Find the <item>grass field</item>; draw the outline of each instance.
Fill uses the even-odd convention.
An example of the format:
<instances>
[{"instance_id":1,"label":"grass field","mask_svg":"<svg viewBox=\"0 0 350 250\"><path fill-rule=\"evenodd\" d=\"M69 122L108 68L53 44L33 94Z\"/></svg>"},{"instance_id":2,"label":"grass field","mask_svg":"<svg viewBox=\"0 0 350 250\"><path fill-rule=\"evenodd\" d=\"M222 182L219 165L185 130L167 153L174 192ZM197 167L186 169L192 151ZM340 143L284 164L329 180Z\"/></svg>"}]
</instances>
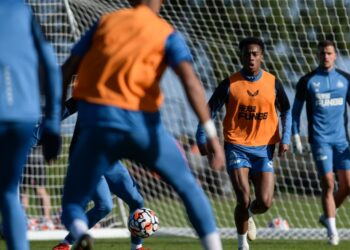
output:
<instances>
[{"instance_id":1,"label":"grass field","mask_svg":"<svg viewBox=\"0 0 350 250\"><path fill-rule=\"evenodd\" d=\"M321 202L317 199L310 197L295 196L289 195L283 199L284 198L276 197L270 210L266 213L253 217L258 227L267 227L272 218L281 217L287 220L291 228L323 228L318 222L319 216L322 210L321 206ZM160 218L162 227L169 227L176 226L180 227L184 226L186 215L183 209L182 204L179 200L173 199L175 200L152 200L152 203L146 203L146 207L158 207L163 208L157 210L158 217ZM211 203L215 213L218 227L234 228L234 215L233 210L236 203L235 199L225 199L220 197L211 199ZM348 212L350 208L350 202L345 202L337 213L337 228L350 228L350 222ZM176 211L176 213L169 214L169 211Z\"/></svg>"},{"instance_id":2,"label":"grass field","mask_svg":"<svg viewBox=\"0 0 350 250\"><path fill-rule=\"evenodd\" d=\"M250 243L250 249L253 250L333 250L350 250L350 240L340 242L339 246L334 247L327 245L325 241L317 240L304 241L298 240L257 240ZM202 249L197 239L181 237L168 237L161 236L155 237L146 240L144 246L153 250L200 250ZM94 250L130 250L129 239L107 239L109 240L98 239L96 241ZM31 250L50 250L58 242L56 241L31 241ZM232 250L237 249L237 241L233 239L223 239L224 250ZM0 241L0 249L6 249L4 241Z\"/></svg>"}]
</instances>

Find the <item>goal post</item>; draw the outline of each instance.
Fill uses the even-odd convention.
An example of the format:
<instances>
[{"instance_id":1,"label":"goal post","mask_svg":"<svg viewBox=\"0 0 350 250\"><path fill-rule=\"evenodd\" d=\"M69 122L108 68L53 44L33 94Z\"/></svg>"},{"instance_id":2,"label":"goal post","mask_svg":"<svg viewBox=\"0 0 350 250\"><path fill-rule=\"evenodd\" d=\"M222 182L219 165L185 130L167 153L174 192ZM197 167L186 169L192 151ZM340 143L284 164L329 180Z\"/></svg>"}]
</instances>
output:
<instances>
[{"instance_id":1,"label":"goal post","mask_svg":"<svg viewBox=\"0 0 350 250\"><path fill-rule=\"evenodd\" d=\"M350 21L349 1L259 0L172 0L165 3L160 14L184 34L193 55L195 69L209 97L218 83L233 72L241 69L238 52L238 42L248 36L259 36L266 44L263 68L276 75L283 85L292 103L294 99L295 86L299 78L317 66L316 52L318 40L331 39L335 41L338 50L337 67L346 71L350 68ZM318 218L322 212L320 196L320 185L315 167L309 149L300 157L290 152L281 158L275 157L276 184L273 206L267 213L255 216L259 238L322 239L326 237L326 231L318 223ZM216 216L218 226L223 237L236 237L233 213L236 201L226 172L217 172L210 170L206 159L200 156L196 147L194 138L197 120L190 108L179 80L171 70L167 70L162 80L162 88L165 93L165 102L161 110L164 123L181 145L188 159L191 168L199 183L207 193ZM101 14L129 6L126 0L27 0L40 24L48 40L53 44L60 64L66 59L73 44L98 18ZM159 234L194 235L186 217L181 201L173 190L155 175L127 160L125 163L136 180L145 199L146 206L152 208L158 215L160 222ZM67 165L68 149L75 121L74 115L62 123L63 151L54 166L46 166L46 174L45 186L50 195L52 217L56 219L57 228L61 229L59 218L62 187ZM99 223L97 230L126 229L125 220L128 211L127 206L114 197L115 209ZM350 237L349 198L337 212L337 225L341 238ZM40 219L42 208L35 190L35 185L30 184L30 203L27 213L29 219ZM269 222L278 217L288 220L290 230L280 230L269 227ZM307 130L306 117L303 112L301 131L303 143L307 145ZM222 131L220 122L216 122L217 127ZM39 164L35 164L31 167L40 168ZM224 115L219 114L219 120Z\"/></svg>"}]
</instances>

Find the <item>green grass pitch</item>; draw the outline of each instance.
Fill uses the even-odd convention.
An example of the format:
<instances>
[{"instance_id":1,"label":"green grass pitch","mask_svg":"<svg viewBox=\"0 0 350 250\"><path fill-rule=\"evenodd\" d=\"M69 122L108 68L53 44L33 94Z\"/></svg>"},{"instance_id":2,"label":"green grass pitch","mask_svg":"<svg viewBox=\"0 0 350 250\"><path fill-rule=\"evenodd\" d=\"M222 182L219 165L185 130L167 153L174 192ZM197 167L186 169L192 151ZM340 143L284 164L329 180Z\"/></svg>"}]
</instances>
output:
<instances>
[{"instance_id":1,"label":"green grass pitch","mask_svg":"<svg viewBox=\"0 0 350 250\"><path fill-rule=\"evenodd\" d=\"M308 241L302 240L261 240L259 239L250 243L250 248L253 250L312 250L316 249L319 250L350 250L350 239L341 241L339 246L334 247L330 246L323 240L312 240ZM198 240L194 238L162 236L157 236L145 240L144 246L153 250L200 250L202 249ZM130 250L130 246L129 239L96 239L94 250L107 250L105 249L114 250L112 249L121 250ZM47 250L52 248L58 241L32 241L30 244L32 250ZM234 239L224 239L223 242L224 250L232 250L237 249L237 241ZM4 241L0 241L0 249L6 249Z\"/></svg>"}]
</instances>

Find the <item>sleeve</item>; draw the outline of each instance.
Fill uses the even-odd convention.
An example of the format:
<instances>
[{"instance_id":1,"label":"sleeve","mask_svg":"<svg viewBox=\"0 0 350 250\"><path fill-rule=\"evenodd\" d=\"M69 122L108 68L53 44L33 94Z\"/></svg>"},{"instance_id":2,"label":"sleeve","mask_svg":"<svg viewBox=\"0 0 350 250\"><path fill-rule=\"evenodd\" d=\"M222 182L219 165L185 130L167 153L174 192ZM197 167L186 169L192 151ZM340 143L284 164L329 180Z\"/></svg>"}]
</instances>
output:
<instances>
[{"instance_id":1,"label":"sleeve","mask_svg":"<svg viewBox=\"0 0 350 250\"><path fill-rule=\"evenodd\" d=\"M74 55L82 57L86 54L89 49L91 45L93 36L97 29L98 25L98 21L96 21L93 25L81 38L74 46L71 51L71 54Z\"/></svg>"},{"instance_id":2,"label":"sleeve","mask_svg":"<svg viewBox=\"0 0 350 250\"><path fill-rule=\"evenodd\" d=\"M229 78L227 78L221 82L215 90L208 103L212 119L214 119L216 118L216 114L228 100L229 96L230 86L230 82Z\"/></svg>"},{"instance_id":3,"label":"sleeve","mask_svg":"<svg viewBox=\"0 0 350 250\"><path fill-rule=\"evenodd\" d=\"M304 77L302 77L299 81L296 86L296 93L295 98L303 102L306 100L307 90L307 79Z\"/></svg>"},{"instance_id":4,"label":"sleeve","mask_svg":"<svg viewBox=\"0 0 350 250\"><path fill-rule=\"evenodd\" d=\"M208 104L210 112L211 118L214 119L216 118L216 114L228 100L229 96L229 92L230 82L229 78L227 78L221 82L215 90L210 99L209 100ZM201 124L198 124L197 128L196 137L197 144L201 145L206 143L207 138L203 128L202 128Z\"/></svg>"},{"instance_id":5,"label":"sleeve","mask_svg":"<svg viewBox=\"0 0 350 250\"><path fill-rule=\"evenodd\" d=\"M350 104L350 74L346 74L346 78L348 82L347 94L346 95L346 100L349 106Z\"/></svg>"},{"instance_id":6,"label":"sleeve","mask_svg":"<svg viewBox=\"0 0 350 250\"><path fill-rule=\"evenodd\" d=\"M44 123L44 129L51 133L58 134L60 131L61 109L62 87L61 72L59 67L52 47L45 39L41 31L39 26L32 17L32 31L36 48L38 53L41 66L43 69L43 76L42 81L43 90L45 94Z\"/></svg>"},{"instance_id":7,"label":"sleeve","mask_svg":"<svg viewBox=\"0 0 350 250\"><path fill-rule=\"evenodd\" d=\"M297 84L295 97L292 109L292 135L299 134L300 128L300 116L302 111L303 105L306 99L306 95L307 91L306 87L307 83L305 77L302 77Z\"/></svg>"},{"instance_id":8,"label":"sleeve","mask_svg":"<svg viewBox=\"0 0 350 250\"><path fill-rule=\"evenodd\" d=\"M288 144L290 143L291 131L291 125L292 121L289 100L282 85L280 81L276 80L276 106L280 112L280 116L282 125L282 138L281 143L284 144Z\"/></svg>"},{"instance_id":9,"label":"sleeve","mask_svg":"<svg viewBox=\"0 0 350 250\"><path fill-rule=\"evenodd\" d=\"M189 47L188 47L186 42L183 36L180 32L176 31L171 34L170 35L167 39L165 47L165 56L167 64L174 69L176 68L178 64L184 61L188 61L188 62L192 63L192 58Z\"/></svg>"}]
</instances>

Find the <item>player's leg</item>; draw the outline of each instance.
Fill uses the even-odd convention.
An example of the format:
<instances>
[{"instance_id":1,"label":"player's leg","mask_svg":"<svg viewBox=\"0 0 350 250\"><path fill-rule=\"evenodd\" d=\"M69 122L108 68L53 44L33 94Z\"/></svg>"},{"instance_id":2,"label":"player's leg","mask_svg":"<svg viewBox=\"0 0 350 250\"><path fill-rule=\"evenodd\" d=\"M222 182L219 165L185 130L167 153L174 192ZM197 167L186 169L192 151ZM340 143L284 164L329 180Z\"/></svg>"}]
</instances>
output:
<instances>
[{"instance_id":1,"label":"player's leg","mask_svg":"<svg viewBox=\"0 0 350 250\"><path fill-rule=\"evenodd\" d=\"M235 193L237 202L234 212L235 223L238 235L238 245L239 249L249 249L247 238L248 231L249 209L251 201L250 197L249 174L251 166L250 160L246 154L231 144L225 142L225 151L227 171L230 178L231 183Z\"/></svg>"},{"instance_id":2,"label":"player's leg","mask_svg":"<svg viewBox=\"0 0 350 250\"><path fill-rule=\"evenodd\" d=\"M131 212L144 206L143 198L139 192L136 184L130 175L127 169L119 162L112 168L106 172L105 177L102 178L97 187L95 194L93 195L94 207L87 212L88 222L88 227L91 228L92 227L109 213L110 213L113 207L111 196L107 195L111 191L125 202L129 207ZM132 237L132 249L137 249L142 247L142 239L137 237ZM74 241L73 236L70 234L65 238L64 243L72 245Z\"/></svg>"},{"instance_id":3,"label":"player's leg","mask_svg":"<svg viewBox=\"0 0 350 250\"><path fill-rule=\"evenodd\" d=\"M350 192L350 155L349 146L347 142L343 142L345 143L340 143L333 145L332 144L334 169L333 169L337 176L338 180L338 188L334 194L334 204L335 210L331 206L331 212L334 212L334 217L328 216L323 215L320 217L320 221L327 226L328 230L328 243L332 245L338 245L339 241L339 238L336 227L336 209L340 207L344 200L346 199ZM333 178L334 183L334 178L333 174L328 178ZM329 210L329 202L327 207ZM330 203L333 205L333 202Z\"/></svg>"},{"instance_id":4,"label":"player's leg","mask_svg":"<svg viewBox=\"0 0 350 250\"><path fill-rule=\"evenodd\" d=\"M91 228L99 221L107 215L113 209L113 204L111 196L106 194L110 193L110 191L107 183L105 177L101 177L101 179L98 184L93 196L92 199L94 203L94 207L87 212L88 221L89 221L88 227ZM80 123L79 119L77 119L69 150L69 155L71 156L74 149L78 141L80 133ZM70 233L69 238L70 243L72 240L72 235Z\"/></svg>"},{"instance_id":5,"label":"player's leg","mask_svg":"<svg viewBox=\"0 0 350 250\"><path fill-rule=\"evenodd\" d=\"M349 196L350 192L350 170L346 169L337 169L336 172L338 180L338 188L334 195L335 206L337 210L348 196ZM336 232L336 216L332 222L333 218L327 218L327 220L323 214L320 218L320 221L324 221L327 223L325 223L327 227L332 227L334 232ZM337 245L339 242L339 238L337 234L338 233L333 233L329 238L329 243L332 245Z\"/></svg>"},{"instance_id":6,"label":"player's leg","mask_svg":"<svg viewBox=\"0 0 350 250\"><path fill-rule=\"evenodd\" d=\"M255 214L260 214L264 213L271 207L272 203L273 196L274 190L274 174L270 172L263 172L252 175L252 180L254 184L254 187L256 199L253 201L250 207L252 213Z\"/></svg>"},{"instance_id":7,"label":"player's leg","mask_svg":"<svg viewBox=\"0 0 350 250\"><path fill-rule=\"evenodd\" d=\"M335 220L336 208L334 197L334 183L335 185L333 170L333 150L330 144L312 144L311 147L313 156L317 169L320 178L321 186L321 201L324 213L324 223L327 228L328 242L333 245L338 245L339 241L338 233L337 233ZM323 219L321 214L320 221Z\"/></svg>"},{"instance_id":8,"label":"player's leg","mask_svg":"<svg viewBox=\"0 0 350 250\"><path fill-rule=\"evenodd\" d=\"M22 124L11 123L11 124L2 123L0 126L0 208L6 241L8 249L18 249L25 250L29 249L29 244L27 240L26 233L27 228L25 214L18 197L19 197L18 190L21 176L28 152L29 152L31 141L31 135L34 127L34 123Z\"/></svg>"},{"instance_id":9,"label":"player's leg","mask_svg":"<svg viewBox=\"0 0 350 250\"><path fill-rule=\"evenodd\" d=\"M29 208L29 200L30 202L29 195L29 191L30 187L34 184L33 180L34 172L33 168L29 159L31 158L31 154L29 154L27 158L26 166L24 168L22 176L22 182L20 186L20 196L22 205L25 210L26 214ZM39 230L38 225L39 227L38 220L35 218L27 218L27 226L28 230Z\"/></svg>"},{"instance_id":10,"label":"player's leg","mask_svg":"<svg viewBox=\"0 0 350 250\"><path fill-rule=\"evenodd\" d=\"M238 234L246 234L248 227L248 217L249 219L248 209L250 205L250 198L249 175L249 168L245 167L236 169L232 169L228 171L230 178L236 197L237 202L234 214L237 231Z\"/></svg>"},{"instance_id":11,"label":"player's leg","mask_svg":"<svg viewBox=\"0 0 350 250\"><path fill-rule=\"evenodd\" d=\"M334 199L333 195L334 189L334 177L333 172L330 172L325 174L321 177L321 181L322 197L321 195L322 205L323 209L326 216L328 218L332 217L333 219L335 216L335 210L336 208Z\"/></svg>"},{"instance_id":12,"label":"player's leg","mask_svg":"<svg viewBox=\"0 0 350 250\"><path fill-rule=\"evenodd\" d=\"M260 157L253 161L253 165L251 174L251 178L254 186L255 194L255 200L251 202L250 211L254 214L260 214L264 213L271 207L274 193L274 183L275 185L274 171L272 157Z\"/></svg>"},{"instance_id":13,"label":"player's leg","mask_svg":"<svg viewBox=\"0 0 350 250\"><path fill-rule=\"evenodd\" d=\"M337 207L338 209L350 193L350 149L348 144L347 142L345 143L338 144L334 146L334 169L336 173L338 181L338 188L335 193L334 196L336 209Z\"/></svg>"},{"instance_id":14,"label":"player's leg","mask_svg":"<svg viewBox=\"0 0 350 250\"><path fill-rule=\"evenodd\" d=\"M33 130L31 147L32 149L28 155L25 168L23 170L22 177L22 181L20 185L20 197L22 205L27 213L29 206L29 188L36 184L36 173L35 166L37 166L36 162L34 159L39 156L34 156L34 151L32 150L36 149L36 145L37 145L40 137L39 134L41 134L41 130L39 130L39 126L38 125L37 127L38 123ZM29 219L27 223L29 225L27 226L29 230L37 230L39 225L37 219ZM41 149L40 147L40 151L36 152L36 154L41 156L42 157Z\"/></svg>"},{"instance_id":15,"label":"player's leg","mask_svg":"<svg viewBox=\"0 0 350 250\"><path fill-rule=\"evenodd\" d=\"M321 187L322 191L321 195L322 205L324 213L326 220L327 231L328 239L328 243L332 245L338 245L339 241L338 235L336 227L336 221L335 217L336 213L336 206L334 198L334 176L333 172L332 172L324 174L321 178Z\"/></svg>"},{"instance_id":16,"label":"player's leg","mask_svg":"<svg viewBox=\"0 0 350 250\"><path fill-rule=\"evenodd\" d=\"M62 203L63 207L62 216L62 221L66 227L72 234L75 239L79 238L84 240L88 229L88 219L85 213L85 208L87 204L91 199L102 176L111 166L110 165L112 161L108 156L108 152L113 153L114 157L118 157L116 152L110 150L110 142L115 139L114 135L109 129L97 127L89 127L81 130L80 134L71 156L66 178L63 194L63 198Z\"/></svg>"},{"instance_id":17,"label":"player's leg","mask_svg":"<svg viewBox=\"0 0 350 250\"><path fill-rule=\"evenodd\" d=\"M260 214L264 213L271 207L273 198L275 181L274 174L272 157L274 149L274 146L269 146L268 151L272 152L266 157L257 157L254 159L252 159L252 163L251 178L254 186L255 194L255 199L251 203L249 208L248 231L248 239L255 240L256 236L256 226L252 216L255 214Z\"/></svg>"},{"instance_id":18,"label":"player's leg","mask_svg":"<svg viewBox=\"0 0 350 250\"><path fill-rule=\"evenodd\" d=\"M339 208L347 197L349 196L350 192L350 170L338 170L336 171L338 182L338 188L335 194L334 193L335 204L336 208Z\"/></svg>"},{"instance_id":19,"label":"player's leg","mask_svg":"<svg viewBox=\"0 0 350 250\"><path fill-rule=\"evenodd\" d=\"M111 192L123 200L128 206L131 212L135 210L144 206L144 200L142 196L139 191L137 184L130 174L126 167L119 161L118 161L113 168L108 170L105 174L105 177Z\"/></svg>"},{"instance_id":20,"label":"player's leg","mask_svg":"<svg viewBox=\"0 0 350 250\"><path fill-rule=\"evenodd\" d=\"M87 213L88 221L89 222L88 227L91 228L97 224L97 223L111 212L113 208L113 203L112 198L110 194L110 190L105 178L103 176L97 186L96 190L92 198L92 199L94 203L94 207L90 209Z\"/></svg>"},{"instance_id":21,"label":"player's leg","mask_svg":"<svg viewBox=\"0 0 350 250\"><path fill-rule=\"evenodd\" d=\"M335 218L335 212L336 208L334 199L333 195L334 191L334 177L333 173L327 173L321 177L321 181L322 195L321 200L322 198L322 206L325 214L327 218Z\"/></svg>"},{"instance_id":22,"label":"player's leg","mask_svg":"<svg viewBox=\"0 0 350 250\"><path fill-rule=\"evenodd\" d=\"M334 193L334 185L333 162L333 152L332 147L328 144L313 144L312 147L313 158L314 158L320 178L322 192L321 196L322 204L326 217L335 217L335 205L333 193Z\"/></svg>"},{"instance_id":23,"label":"player's leg","mask_svg":"<svg viewBox=\"0 0 350 250\"><path fill-rule=\"evenodd\" d=\"M144 207L144 200L142 196L139 191L137 184L134 180L125 166L119 161L112 169L108 170L105 176L106 179L111 192L124 201L128 205L130 213L131 213L137 209ZM131 250L140 249L142 245L143 240L138 237L131 236Z\"/></svg>"},{"instance_id":24,"label":"player's leg","mask_svg":"<svg viewBox=\"0 0 350 250\"><path fill-rule=\"evenodd\" d=\"M265 213L271 206L274 192L274 176L273 172L260 172L252 175L252 181L254 186L255 194L255 200L252 201L249 208L248 231L248 239L255 240L256 236L256 227L255 223L253 219L253 215Z\"/></svg>"},{"instance_id":25,"label":"player's leg","mask_svg":"<svg viewBox=\"0 0 350 250\"><path fill-rule=\"evenodd\" d=\"M41 227L41 230L51 230L55 229L55 227L51 219L51 201L50 196L45 186L37 186L35 189L38 196L40 200L40 204L42 208L42 212L43 216L40 227Z\"/></svg>"},{"instance_id":26,"label":"player's leg","mask_svg":"<svg viewBox=\"0 0 350 250\"><path fill-rule=\"evenodd\" d=\"M26 212L28 210L29 206L29 196L28 194L29 188L31 181L30 175L31 177L31 170L30 166L25 166L23 170L21 186L20 187L20 192L21 202Z\"/></svg>"},{"instance_id":27,"label":"player's leg","mask_svg":"<svg viewBox=\"0 0 350 250\"><path fill-rule=\"evenodd\" d=\"M39 149L41 148L37 147L32 151L33 156L32 154L33 159L32 164L35 164L35 167L33 167L34 176L33 178L35 182L34 184L35 186L35 191L39 198L41 207L42 209L42 215L43 217L40 226L42 230L53 230L55 227L52 221L51 216L51 199L46 187L47 186L46 179L47 178L46 173L46 169L42 155L40 153Z\"/></svg>"},{"instance_id":28,"label":"player's leg","mask_svg":"<svg viewBox=\"0 0 350 250\"><path fill-rule=\"evenodd\" d=\"M149 167L160 175L162 179L172 186L184 202L188 217L201 240L202 245L208 250L218 250L222 249L220 238L217 232L215 220L210 204L204 192L196 181L188 166L187 161L181 153L178 145L159 122L149 121L150 127L143 127L138 125L136 131L132 135L134 143L131 146L131 151L132 157L145 165ZM153 117L159 120L158 117Z\"/></svg>"},{"instance_id":29,"label":"player's leg","mask_svg":"<svg viewBox=\"0 0 350 250\"><path fill-rule=\"evenodd\" d=\"M93 196L92 200L94 203L94 207L87 211L86 215L88 219L88 228L92 228L95 224L105 217L107 214L111 212L113 208L113 204L111 196L109 195L110 191L107 183L105 178L103 176L97 186L96 190ZM71 233L69 233L62 242L53 248L53 250L57 249L58 250L69 249L69 245L73 244L75 240Z\"/></svg>"},{"instance_id":30,"label":"player's leg","mask_svg":"<svg viewBox=\"0 0 350 250\"><path fill-rule=\"evenodd\" d=\"M34 175L35 177L35 172L34 167L35 163L33 159L33 148L32 148L26 159L26 164L24 168L22 176L22 180L20 190L21 201L25 211L27 211L29 207L29 195L28 195L30 187L35 184ZM41 152L37 152L40 153L41 155Z\"/></svg>"},{"instance_id":31,"label":"player's leg","mask_svg":"<svg viewBox=\"0 0 350 250\"><path fill-rule=\"evenodd\" d=\"M110 194L110 190L107 183L105 178L102 175L101 179L98 184L95 192L92 197L92 201L94 202L94 206L86 212L86 214L88 221L88 227L89 229L93 227L102 219L113 210L113 203L112 198ZM73 244L74 240L72 234L70 234L64 239L71 244Z\"/></svg>"},{"instance_id":32,"label":"player's leg","mask_svg":"<svg viewBox=\"0 0 350 250\"><path fill-rule=\"evenodd\" d=\"M249 215L248 211L250 204L250 197L249 174L249 168L245 167L242 167L237 169L228 169L228 173L236 196L237 203L234 212L234 216L238 237L238 245L239 249L250 249L247 241L248 228L249 229L248 225ZM251 238L255 239L255 236Z\"/></svg>"}]
</instances>

